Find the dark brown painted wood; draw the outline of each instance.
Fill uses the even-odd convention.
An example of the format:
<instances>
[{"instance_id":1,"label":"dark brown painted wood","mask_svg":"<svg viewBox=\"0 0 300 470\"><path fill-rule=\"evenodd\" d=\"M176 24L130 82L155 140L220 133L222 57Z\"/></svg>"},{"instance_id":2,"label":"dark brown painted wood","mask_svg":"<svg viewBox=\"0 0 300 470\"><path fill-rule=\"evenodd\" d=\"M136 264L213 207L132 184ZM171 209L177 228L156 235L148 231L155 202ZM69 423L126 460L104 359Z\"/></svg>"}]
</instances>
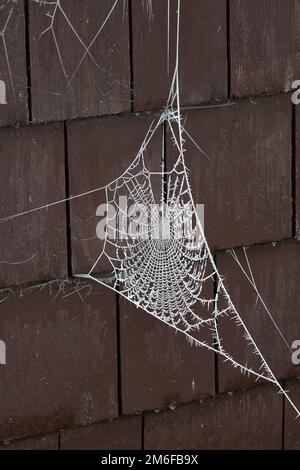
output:
<instances>
[{"instance_id":1,"label":"dark brown painted wood","mask_svg":"<svg viewBox=\"0 0 300 470\"><path fill-rule=\"evenodd\" d=\"M58 434L49 434L45 435L32 437L25 439L14 441L0 446L0 450L58 450L58 444L59 438Z\"/></svg>"},{"instance_id":2,"label":"dark brown painted wood","mask_svg":"<svg viewBox=\"0 0 300 470\"><path fill-rule=\"evenodd\" d=\"M218 450L223 449L235 450L240 449L281 449L282 411L282 398L273 387L258 387L243 393L236 393L232 396L225 395L214 399L205 400L201 403L196 403L180 407L174 411L168 411L157 414L147 413L145 417L145 427L144 436L146 449L195 449L199 450L208 449Z\"/></svg>"},{"instance_id":3,"label":"dark brown painted wood","mask_svg":"<svg viewBox=\"0 0 300 470\"><path fill-rule=\"evenodd\" d=\"M56 120L116 113L130 109L129 35L128 16L128 2L118 2L110 17L101 31L101 28L115 3L115 0L60 0L60 6L55 10L55 5L41 5L33 2L29 2L30 20L29 18L32 95L32 112L34 121ZM55 12L52 28L48 11L52 17Z\"/></svg>"},{"instance_id":4,"label":"dark brown painted wood","mask_svg":"<svg viewBox=\"0 0 300 470\"><path fill-rule=\"evenodd\" d=\"M294 78L295 80L299 79L300 75L300 1L298 0L294 0L294 6L295 10L294 15L294 27L293 31L294 51Z\"/></svg>"},{"instance_id":5,"label":"dark brown painted wood","mask_svg":"<svg viewBox=\"0 0 300 470\"><path fill-rule=\"evenodd\" d=\"M295 1L275 0L270 1L266 0L230 0L230 40L231 62L231 95L240 97L265 93L288 91L291 87L292 81L298 77L294 75L294 37Z\"/></svg>"},{"instance_id":6,"label":"dark brown painted wood","mask_svg":"<svg viewBox=\"0 0 300 470\"><path fill-rule=\"evenodd\" d=\"M122 395L122 410L126 415L148 409L160 409L199 399L214 394L214 357L211 352L191 345L183 334L177 332L167 325L126 301L122 299L120 303L121 359ZM203 341L211 342L209 329L203 332Z\"/></svg>"},{"instance_id":7,"label":"dark brown painted wood","mask_svg":"<svg viewBox=\"0 0 300 470\"><path fill-rule=\"evenodd\" d=\"M252 247L246 251L257 287L272 317L288 344L287 346L260 302L255 291L246 278L238 265L229 253L223 253L217 254L217 263L220 274L225 277L225 284L240 315L245 324L277 378L296 377L300 372L300 367L292 364L292 353L290 349L300 330L298 282L300 274L299 258L300 254L300 241L290 241ZM247 365L257 371L260 363L243 337L243 329L237 326L234 321L227 317L223 317L218 320L220 334L224 347L237 361ZM220 392L252 386L256 383L253 379L241 374L239 370L219 360L219 388ZM247 262L240 248L236 253L247 273Z\"/></svg>"},{"instance_id":8,"label":"dark brown painted wood","mask_svg":"<svg viewBox=\"0 0 300 470\"><path fill-rule=\"evenodd\" d=\"M2 0L0 4L0 80L4 82L6 91L5 95L6 104L1 104L3 101L3 92L0 93L0 126L23 122L27 120L27 87L26 64L25 35L24 6L24 1L12 2Z\"/></svg>"},{"instance_id":9,"label":"dark brown painted wood","mask_svg":"<svg viewBox=\"0 0 300 470\"><path fill-rule=\"evenodd\" d=\"M0 202L0 218L2 218L33 209L65 198L64 147L63 125L59 124L54 124L49 126L37 126L18 128L5 128L0 131L0 159L1 163L0 182L1 189ZM66 238L65 205L61 204L51 208L41 210L4 222L0 223L0 286L2 287L65 277L66 273Z\"/></svg>"},{"instance_id":10,"label":"dark brown painted wood","mask_svg":"<svg viewBox=\"0 0 300 470\"><path fill-rule=\"evenodd\" d=\"M298 419L295 411L289 404L287 400L285 400L284 411L284 449L289 450L299 450L300 446L300 438L299 417ZM299 411L300 407L300 383L299 378L286 381L285 386L288 391L290 397L298 408ZM299 340L299 334L298 337Z\"/></svg>"},{"instance_id":11,"label":"dark brown painted wood","mask_svg":"<svg viewBox=\"0 0 300 470\"><path fill-rule=\"evenodd\" d=\"M82 427L71 430L63 431L61 434L61 450L137 450L141 449L142 437L142 416L131 416L129 417L124 417L108 422L97 423L86 427Z\"/></svg>"},{"instance_id":12,"label":"dark brown painted wood","mask_svg":"<svg viewBox=\"0 0 300 470\"><path fill-rule=\"evenodd\" d=\"M0 413L0 440L10 440L70 427L88 424L117 416L116 326L115 313L115 297L109 290L85 283L78 286L76 283L64 284L59 282L43 286L38 286L17 291L11 297L0 303L0 338L5 341L7 358L6 365L0 367L0 392L1 396ZM5 293L1 293L1 300L5 297Z\"/></svg>"},{"instance_id":13,"label":"dark brown painted wood","mask_svg":"<svg viewBox=\"0 0 300 470\"><path fill-rule=\"evenodd\" d=\"M95 120L80 121L68 124L69 178L70 176L70 195L80 194L99 187L105 186L120 176L129 166L138 152L154 117L145 117L127 116L125 117L107 117ZM72 260L74 273L81 273L88 272L98 257L103 247L103 241L98 239L96 235L97 224L101 221L101 217L96 215L97 207L106 202L105 189L70 202L71 218ZM152 139L145 153L145 163L151 171L161 171L161 147L162 135L159 131ZM100 272L111 271L111 265L104 257L95 268L95 273ZM126 190L118 192L120 196L127 195Z\"/></svg>"},{"instance_id":14,"label":"dark brown painted wood","mask_svg":"<svg viewBox=\"0 0 300 470\"><path fill-rule=\"evenodd\" d=\"M180 67L181 99L183 104L196 104L200 102L226 98L227 94L226 24L226 0L190 0L186 2L181 2L180 27ZM146 8L147 3L139 0L132 0L132 33L134 104L136 110L154 109L165 106L168 96L174 70L176 51L176 40L177 20L176 16L177 0L170 0L170 28L169 55L168 51L168 0L152 0L152 11Z\"/></svg>"},{"instance_id":15,"label":"dark brown painted wood","mask_svg":"<svg viewBox=\"0 0 300 470\"><path fill-rule=\"evenodd\" d=\"M0 449L58 449L58 434L22 438L63 428L61 442L63 449L139 449L142 443L142 416L126 416L110 422L99 422L118 416L116 312L115 294L94 284L78 290L74 283L64 287L58 284L19 289L10 297L10 291L0 291L0 337L7 345L7 365L0 365L0 442ZM205 204L205 232L213 250L291 238L293 195L295 199L296 228L299 235L299 111L296 107L296 161L292 168L290 96L242 101L232 107L194 110L187 113L186 128L213 161L206 160L187 139L187 159L195 202ZM0 78L7 86L7 104L0 106L0 127L27 121L27 72L30 79L33 121L48 121L117 113L130 109L129 21L128 0L119 4L90 50L97 64L87 55L69 87L68 81L84 53L84 49L60 10L50 30L41 35L51 23L52 6L28 2L29 10L30 68L26 71L24 3L8 1L0 13L0 32L11 12L4 39L0 35ZM190 345L182 335L122 299L120 303L120 405L124 414L172 407L214 394L214 359L212 354ZM285 449L299 448L300 436L294 411L285 400L282 417L282 396L274 389L259 386L243 392L182 406L172 411L145 414L145 447L150 449L225 449L280 449L283 430ZM290 90L292 79L300 79L299 40L299 0L230 0L231 93L237 97ZM65 198L64 141L62 124L0 130L0 218ZM180 67L181 103L187 105L227 98L226 0L189 0L182 3L180 34ZM154 116L126 116L67 123L70 192L73 196L107 184L126 169L136 154ZM65 204L0 224L0 287L64 278L67 272ZM147 110L165 106L175 60L176 0L171 0L169 77L167 71L167 1L153 0L153 19L144 1L132 0L132 72L135 110ZM300 304L297 296L299 273L299 242L295 241L252 247L247 251L257 285L274 318L290 344L298 337ZM218 266L241 315L277 376L283 378L299 376L299 367L292 365L291 355L276 332L248 282L229 254L217 253ZM71 249L73 273L87 272L101 251L102 245L96 238L96 208L105 201L104 191L71 201ZM84 42L89 45L115 0L60 0L63 9ZM229 321L220 319L221 338L237 360L256 366L238 328ZM250 387L255 384L218 358L218 386L220 392ZM156 172L161 168L161 136L159 131L145 154L147 166ZM299 408L299 380L291 378L285 382ZM170 169L176 158L173 144L167 143L167 161ZM109 270L109 263L102 262L94 272L102 273ZM65 76L55 43L56 37L65 69ZM12 76L11 81L4 48L6 44ZM154 194L159 198L158 182Z\"/></svg>"},{"instance_id":16,"label":"dark brown painted wood","mask_svg":"<svg viewBox=\"0 0 300 470\"><path fill-rule=\"evenodd\" d=\"M240 101L233 107L212 108L190 111L184 114L186 130L207 155L209 159L186 137L186 148L185 159L190 172L190 180L195 204L204 204L205 233L212 250L252 244L260 242L289 238L292 234L291 145L291 112L290 97L285 96L263 98L252 101ZM172 140L167 145L167 160L170 168L179 156Z\"/></svg>"}]
</instances>

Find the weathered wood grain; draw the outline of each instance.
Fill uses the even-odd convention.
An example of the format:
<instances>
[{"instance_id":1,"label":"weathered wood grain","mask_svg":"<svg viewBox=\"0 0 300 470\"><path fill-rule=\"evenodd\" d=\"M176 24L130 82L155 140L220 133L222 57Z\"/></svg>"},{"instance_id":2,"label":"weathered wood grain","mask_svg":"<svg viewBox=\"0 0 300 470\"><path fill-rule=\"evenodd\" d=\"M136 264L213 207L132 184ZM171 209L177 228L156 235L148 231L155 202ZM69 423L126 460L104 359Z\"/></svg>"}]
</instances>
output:
<instances>
[{"instance_id":1,"label":"weathered wood grain","mask_svg":"<svg viewBox=\"0 0 300 470\"><path fill-rule=\"evenodd\" d=\"M58 432L52 434L42 435L19 440L8 443L0 446L0 450L54 450L58 450L59 440Z\"/></svg>"},{"instance_id":2,"label":"weathered wood grain","mask_svg":"<svg viewBox=\"0 0 300 470\"><path fill-rule=\"evenodd\" d=\"M68 143L70 192L71 196L83 193L96 188L104 186L118 178L128 167L138 152L154 117L150 116L117 116L68 123ZM105 189L70 202L71 224L72 258L73 273L87 273L97 259L103 247L103 241L96 237L96 232L97 225L106 214L106 207L102 217L96 215L97 208L101 205L106 204L106 198ZM145 163L151 171L161 171L161 133L157 133L152 139L145 153ZM104 257L95 268L94 273L111 271L111 265ZM119 196L127 196L127 191L121 189L117 195L116 200L119 201Z\"/></svg>"},{"instance_id":3,"label":"weathered wood grain","mask_svg":"<svg viewBox=\"0 0 300 470\"><path fill-rule=\"evenodd\" d=\"M298 79L294 74L294 35L295 1L275 0L230 0L230 45L231 67L231 95L239 97L267 93L276 93L290 90L293 79Z\"/></svg>"},{"instance_id":4,"label":"weathered wood grain","mask_svg":"<svg viewBox=\"0 0 300 470\"><path fill-rule=\"evenodd\" d=\"M58 8L53 5L46 5L30 2L29 7L30 51L31 63L32 109L33 120L37 121L66 119L116 113L130 109L130 86L128 12L127 2L116 2L112 0L61 0ZM48 11L54 18L47 16Z\"/></svg>"},{"instance_id":5,"label":"weathered wood grain","mask_svg":"<svg viewBox=\"0 0 300 470\"><path fill-rule=\"evenodd\" d=\"M65 428L88 424L117 416L117 401L116 338L115 296L110 291L100 287L83 284L77 286L75 282L65 285L58 283L42 287L33 287L19 291L0 304L0 337L6 343L7 355L7 364L0 367L0 392L1 396L0 411L0 441L15 439Z\"/></svg>"},{"instance_id":6,"label":"weathered wood grain","mask_svg":"<svg viewBox=\"0 0 300 470\"><path fill-rule=\"evenodd\" d=\"M262 242L278 240L291 237L292 233L291 142L291 109L290 96L261 98L254 101L248 100L237 102L235 106L203 109L187 112L184 116L186 129L195 141L202 149L202 154L186 136L186 148L185 159L190 172L190 180L195 204L204 204L205 234L212 249L230 248ZM171 139L167 144L167 161L170 169L179 156Z\"/></svg>"},{"instance_id":7,"label":"weathered wood grain","mask_svg":"<svg viewBox=\"0 0 300 470\"><path fill-rule=\"evenodd\" d=\"M122 299L120 303L120 312L122 399L122 411L126 414L134 413L149 409L160 409L200 399L214 394L214 357L212 353L202 348L192 346L183 335L149 315L145 311L138 309L132 304ZM210 329L204 327L201 335L202 341L212 342Z\"/></svg>"},{"instance_id":8,"label":"weathered wood grain","mask_svg":"<svg viewBox=\"0 0 300 470\"><path fill-rule=\"evenodd\" d=\"M243 449L281 449L282 435L282 398L273 387L259 387L243 393L237 393L232 396L226 395L213 399L204 400L203 403L196 403L180 407L174 411L168 411L157 414L149 413L145 414L145 423L144 436L146 449L203 450L217 450L228 449L232 450Z\"/></svg>"},{"instance_id":9,"label":"weathered wood grain","mask_svg":"<svg viewBox=\"0 0 300 470\"><path fill-rule=\"evenodd\" d=\"M241 317L249 331L275 375L279 379L298 376L300 372L300 367L292 364L292 344L300 331L300 322L299 313L300 305L298 283L300 272L300 242L295 240L252 247L246 251L256 285L271 315L281 334L279 333L262 304L257 298L257 294L229 252L217 254L217 263L220 274L225 277L225 284ZM235 321L225 316L218 320L220 335L223 341L224 349L242 364L246 364L257 372L261 363L243 336L244 329L236 325ZM247 387L256 385L255 378L240 374L239 370L235 369L229 364L220 360L218 370L220 392L246 388ZM242 250L238 249L236 252L245 270L250 273Z\"/></svg>"},{"instance_id":10,"label":"weathered wood grain","mask_svg":"<svg viewBox=\"0 0 300 470\"><path fill-rule=\"evenodd\" d=\"M226 43L226 0L189 0L181 3L180 24L180 76L181 98L182 104L196 104L200 102L227 98L227 66ZM142 110L165 107L174 71L176 53L177 7L177 0L170 0L170 22L168 28L168 0L152 0L153 17L145 7L146 3L139 0L132 0L132 39L134 104L135 110Z\"/></svg>"},{"instance_id":11,"label":"weathered wood grain","mask_svg":"<svg viewBox=\"0 0 300 470\"><path fill-rule=\"evenodd\" d=\"M108 422L104 422L71 430L63 431L61 434L61 449L66 450L137 450L141 449L142 437L142 416L131 416L129 417L124 417Z\"/></svg>"},{"instance_id":12,"label":"weathered wood grain","mask_svg":"<svg viewBox=\"0 0 300 470\"><path fill-rule=\"evenodd\" d=\"M1 164L0 181L0 219L20 213L61 200L65 198L64 138L63 125L59 123L46 126L34 126L18 128L6 128L0 130L0 160ZM65 277L67 261L66 244L66 214L65 203L28 214L0 223L0 286L2 287Z\"/></svg>"}]
</instances>

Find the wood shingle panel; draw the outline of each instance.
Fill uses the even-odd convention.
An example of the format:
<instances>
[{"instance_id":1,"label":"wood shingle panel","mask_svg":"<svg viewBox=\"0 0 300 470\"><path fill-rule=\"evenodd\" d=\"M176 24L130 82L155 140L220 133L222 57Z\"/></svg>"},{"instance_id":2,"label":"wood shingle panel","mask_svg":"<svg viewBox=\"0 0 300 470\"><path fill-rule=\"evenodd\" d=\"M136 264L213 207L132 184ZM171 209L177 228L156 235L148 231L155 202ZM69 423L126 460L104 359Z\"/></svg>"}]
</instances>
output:
<instances>
[{"instance_id":1,"label":"wood shingle panel","mask_svg":"<svg viewBox=\"0 0 300 470\"><path fill-rule=\"evenodd\" d=\"M204 349L191 345L183 334L176 331L124 299L120 299L121 364L122 392L122 410L126 415L149 409L160 409L200 399L214 394L214 354ZM211 338L209 328L201 334L202 340L209 342Z\"/></svg>"},{"instance_id":2,"label":"wood shingle panel","mask_svg":"<svg viewBox=\"0 0 300 470\"><path fill-rule=\"evenodd\" d=\"M0 158L1 164L0 181L1 191L0 196L1 218L28 211L65 198L65 181L64 140L63 125L58 123L47 126L35 126L16 128L5 128L0 130ZM64 278L67 270L66 235L66 214L65 203L50 208L37 211L0 223L0 283L0 287Z\"/></svg>"},{"instance_id":3,"label":"wood shingle panel","mask_svg":"<svg viewBox=\"0 0 300 470\"><path fill-rule=\"evenodd\" d=\"M61 0L59 6L29 2L30 58L31 56L32 115L34 121L57 120L117 113L130 109L130 86L128 6L127 1L118 2L111 0Z\"/></svg>"},{"instance_id":4,"label":"wood shingle panel","mask_svg":"<svg viewBox=\"0 0 300 470\"><path fill-rule=\"evenodd\" d=\"M231 63L231 93L233 97L251 96L264 93L278 93L290 90L293 80L298 78L294 69L294 38L295 4L294 0L250 0L230 0L230 41Z\"/></svg>"},{"instance_id":5,"label":"wood shingle panel","mask_svg":"<svg viewBox=\"0 0 300 470\"><path fill-rule=\"evenodd\" d=\"M185 160L190 172L189 176L195 204L204 204L205 233L212 250L221 249L289 238L292 234L292 198L291 175L292 150L291 145L291 102L288 96L258 98L254 101L237 101L235 106L211 108L189 111L184 114L185 128L204 152L199 151L185 134L186 146ZM171 138L167 143L167 161L170 169L179 156Z\"/></svg>"},{"instance_id":6,"label":"wood shingle panel","mask_svg":"<svg viewBox=\"0 0 300 470\"><path fill-rule=\"evenodd\" d=\"M225 284L232 299L241 317L249 331L277 378L295 377L300 374L300 367L293 364L291 347L294 340L298 338L300 327L299 311L300 307L298 283L300 272L300 241L292 240L273 244L261 245L249 248L246 252L258 290L282 336L279 333L257 296L255 291L232 256L227 252L217 253L217 263L220 274L225 277ZM258 358L247 345L247 341L243 337L243 330L232 320L225 316L218 320L220 335L223 341L223 346L237 361L252 367L257 371L260 364ZM255 385L255 379L240 374L239 370L220 360L218 371L220 392L243 388ZM243 267L249 275L247 262L242 250L235 250Z\"/></svg>"},{"instance_id":7,"label":"wood shingle panel","mask_svg":"<svg viewBox=\"0 0 300 470\"><path fill-rule=\"evenodd\" d=\"M15 441L0 446L0 450L58 450L59 441L59 437L57 433L52 433L54 434L41 435Z\"/></svg>"},{"instance_id":8,"label":"wood shingle panel","mask_svg":"<svg viewBox=\"0 0 300 470\"><path fill-rule=\"evenodd\" d=\"M202 450L212 449L216 450L229 449L270 449L281 449L282 437L282 398L273 387L257 387L246 392L233 394L232 396L226 395L212 399L205 400L201 403L195 403L183 406L173 411L167 411L157 414L152 412L145 415L145 423L144 436L146 449Z\"/></svg>"},{"instance_id":9,"label":"wood shingle panel","mask_svg":"<svg viewBox=\"0 0 300 470\"><path fill-rule=\"evenodd\" d=\"M16 292L0 304L0 337L6 343L7 364L0 367L0 392L1 396L0 411L1 420L0 433L0 441L15 439L91 423L115 417L118 413L117 386L115 295L110 291L94 285L58 282L42 286L34 286ZM1 292L1 300L5 296Z\"/></svg>"},{"instance_id":10,"label":"wood shingle panel","mask_svg":"<svg viewBox=\"0 0 300 470\"><path fill-rule=\"evenodd\" d=\"M137 154L151 124L155 116L118 116L68 123L69 188L71 196L89 191L109 184L121 175L126 170ZM97 225L106 214L106 195L104 189L83 197L70 201L71 223L72 260L73 273L87 273L97 259L103 247L103 241L96 236ZM151 171L161 171L161 133L153 136L150 144L144 153L145 163ZM104 257L95 268L94 273L111 272L111 265ZM119 196L127 196L127 191L120 189L114 200L119 201ZM97 207L103 205L103 216L96 216Z\"/></svg>"},{"instance_id":11,"label":"wood shingle panel","mask_svg":"<svg viewBox=\"0 0 300 470\"><path fill-rule=\"evenodd\" d=\"M226 0L189 0L182 2L180 18L180 68L181 100L182 104L197 104L200 102L227 98L227 54L226 31ZM170 0L170 22L168 27L168 0L151 0L152 9L146 8L147 3L139 0L132 0L132 43L133 67L134 108L138 111L164 107L168 98L170 86L173 77L176 53L177 7L177 0Z\"/></svg>"},{"instance_id":12,"label":"wood shingle panel","mask_svg":"<svg viewBox=\"0 0 300 470\"><path fill-rule=\"evenodd\" d=\"M142 416L129 416L113 420L110 422L104 422L91 425L70 430L63 431L61 434L61 450L137 450L141 449L142 437Z\"/></svg>"}]
</instances>

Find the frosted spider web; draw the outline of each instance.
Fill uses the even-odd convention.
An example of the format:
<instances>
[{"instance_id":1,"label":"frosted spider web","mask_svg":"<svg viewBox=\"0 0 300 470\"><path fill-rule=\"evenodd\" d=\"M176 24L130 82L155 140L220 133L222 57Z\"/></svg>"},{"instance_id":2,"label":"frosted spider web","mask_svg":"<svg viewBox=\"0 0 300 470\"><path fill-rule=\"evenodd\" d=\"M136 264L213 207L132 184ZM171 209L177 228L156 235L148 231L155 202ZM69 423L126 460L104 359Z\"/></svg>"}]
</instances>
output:
<instances>
[{"instance_id":1,"label":"frosted spider web","mask_svg":"<svg viewBox=\"0 0 300 470\"><path fill-rule=\"evenodd\" d=\"M191 343L216 353L225 361L258 380L264 380L275 385L299 415L299 411L287 393L276 378L232 301L210 251L192 195L185 159L185 139L190 139L205 158L210 158L185 130L181 113L179 90L179 52L180 0L178 0L177 27L176 63L169 95L165 109L157 120L152 122L141 146L132 163L123 174L109 184L69 198L1 219L1 223L11 219L100 191L105 191L107 207L110 203L120 212L119 196L125 194L139 206L143 208L139 222L140 232L137 238L136 232L127 227L122 219L116 223L116 212L111 216L107 210L106 223L107 229L103 247L88 273L79 274L75 277L92 280L106 286L170 327L183 334ZM178 158L171 171L166 171L163 164L160 172L149 171L144 160L145 153L152 139L162 129L167 129L171 134ZM218 324L218 320L225 317L233 321L240 330L253 354L257 356L259 365L256 369L238 361L228 352L220 335ZM192 221L197 221L189 236L174 237L178 220L182 219L183 213L185 225L192 225ZM104 259L110 263L112 276L112 283L95 275ZM254 288L258 291L248 262L249 274L242 270ZM161 184L159 195L154 180L158 176ZM158 196L160 203L159 209L153 212L153 208ZM241 267L240 263L233 251L233 256ZM114 237L108 237L109 232L113 232ZM260 297L268 314L270 313ZM162 138L162 156L164 143Z\"/></svg>"},{"instance_id":2,"label":"frosted spider web","mask_svg":"<svg viewBox=\"0 0 300 470\"><path fill-rule=\"evenodd\" d=\"M115 239L106 237L103 248L88 274L78 275L106 285L105 280L97 278L93 273L104 256L111 264L114 283L109 287L148 313L186 336L191 343L219 354L222 358L244 373L275 384L300 416L299 411L279 382L270 368L233 303L219 273L208 245L192 195L185 159L185 137L191 139L205 157L209 157L185 130L181 114L179 91L179 48L180 0L178 0L177 49L177 58L168 101L164 111L156 123L151 125L143 143L134 161L122 175L106 187L106 199L108 204L114 204L117 210L113 214L123 211L118 202L120 193L124 194L124 188L135 203L143 208L139 225L142 229L139 238L122 224L116 226L114 217L106 216L107 232L116 231ZM149 171L145 165L144 152L161 125L165 125L172 135L174 145L178 153L178 158L171 172L166 172L163 167L159 174L162 180L161 209L153 216L150 212L155 202L155 189L152 183L152 177L158 174ZM258 358L260 364L257 370L234 359L225 348L219 333L218 319L225 316L234 321L241 330L248 346ZM175 237L177 219L181 217L183 207L192 208L186 219L196 220L196 227L189 237ZM202 338L204 328L209 328L211 341ZM250 282L258 293L249 263ZM171 209L166 216L163 209L164 204ZM208 286L214 283L216 288L213 292ZM265 304L263 304L268 314L274 322ZM240 264L238 259L233 251L234 259Z\"/></svg>"},{"instance_id":3,"label":"frosted spider web","mask_svg":"<svg viewBox=\"0 0 300 470\"><path fill-rule=\"evenodd\" d=\"M90 59L94 65L100 72L108 77L114 83L126 89L128 88L128 84L126 85L118 80L116 78L110 71L97 62L92 52L92 48L101 37L103 31L109 22L117 7L122 3L123 7L123 19L125 18L126 8L126 0L113 0L112 4L107 13L103 21L101 21L97 30L91 40L87 44L86 42L76 29L68 13L60 0L30 0L31 2L47 8L45 15L49 20L49 24L40 34L40 38L47 34L51 35L57 55L58 61L64 77L66 81L66 88L69 88L72 84L80 68L83 66L86 59ZM82 49L82 53L76 66L70 73L67 69L64 58L64 51L60 46L55 27L55 23L59 15L62 17L66 26L69 28L76 41L78 48ZM147 3L148 5L147 10L150 17L152 9L151 3ZM151 2L151 0L146 0L147 2Z\"/></svg>"}]
</instances>

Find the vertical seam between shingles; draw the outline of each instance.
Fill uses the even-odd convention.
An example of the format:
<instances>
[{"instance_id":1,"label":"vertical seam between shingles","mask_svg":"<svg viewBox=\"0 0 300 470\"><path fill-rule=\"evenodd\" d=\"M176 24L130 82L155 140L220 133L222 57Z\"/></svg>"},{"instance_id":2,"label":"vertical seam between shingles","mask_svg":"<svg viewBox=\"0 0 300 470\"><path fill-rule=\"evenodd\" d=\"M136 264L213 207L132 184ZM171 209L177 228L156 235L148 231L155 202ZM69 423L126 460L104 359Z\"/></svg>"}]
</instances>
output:
<instances>
[{"instance_id":1,"label":"vertical seam between shingles","mask_svg":"<svg viewBox=\"0 0 300 470\"><path fill-rule=\"evenodd\" d=\"M226 0L226 18L227 38L227 98L230 99L231 97L231 33L230 28L231 24L230 17L230 0Z\"/></svg>"},{"instance_id":2,"label":"vertical seam between shingles","mask_svg":"<svg viewBox=\"0 0 300 470\"><path fill-rule=\"evenodd\" d=\"M291 164L291 187L292 195L291 193L292 201L292 237L296 236L297 231L296 198L296 194L297 190L296 185L296 109L295 105L292 105L292 115L291 120L292 124L291 129L291 141L292 145Z\"/></svg>"},{"instance_id":3,"label":"vertical seam between shingles","mask_svg":"<svg viewBox=\"0 0 300 470\"><path fill-rule=\"evenodd\" d=\"M132 4L132 0L128 0L128 14L129 22L128 20L129 34L129 54L130 76L130 107L131 111L134 111L134 77L133 56L133 29Z\"/></svg>"},{"instance_id":4,"label":"vertical seam between shingles","mask_svg":"<svg viewBox=\"0 0 300 470\"><path fill-rule=\"evenodd\" d=\"M67 199L65 209L66 213L66 229L67 251L67 274L69 278L73 276L72 269L72 255L71 232L71 220L70 201L68 200ZM68 122L64 121L64 134L65 156L65 195L66 199L70 198L70 192L69 187L70 183L69 176L69 163L68 140L68 136L67 123Z\"/></svg>"},{"instance_id":5,"label":"vertical seam between shingles","mask_svg":"<svg viewBox=\"0 0 300 470\"><path fill-rule=\"evenodd\" d=\"M28 117L29 121L32 121L32 104L31 81L31 65L30 42L30 36L29 13L29 0L25 0L24 6L25 24L25 36L26 58L26 66L27 88L27 93L28 113Z\"/></svg>"},{"instance_id":6,"label":"vertical seam between shingles","mask_svg":"<svg viewBox=\"0 0 300 470\"><path fill-rule=\"evenodd\" d=\"M117 386L118 408L118 416L122 415L122 380L121 357L121 336L120 313L120 297L119 293L116 293L115 300L116 298L116 326L117 348Z\"/></svg>"}]
</instances>

